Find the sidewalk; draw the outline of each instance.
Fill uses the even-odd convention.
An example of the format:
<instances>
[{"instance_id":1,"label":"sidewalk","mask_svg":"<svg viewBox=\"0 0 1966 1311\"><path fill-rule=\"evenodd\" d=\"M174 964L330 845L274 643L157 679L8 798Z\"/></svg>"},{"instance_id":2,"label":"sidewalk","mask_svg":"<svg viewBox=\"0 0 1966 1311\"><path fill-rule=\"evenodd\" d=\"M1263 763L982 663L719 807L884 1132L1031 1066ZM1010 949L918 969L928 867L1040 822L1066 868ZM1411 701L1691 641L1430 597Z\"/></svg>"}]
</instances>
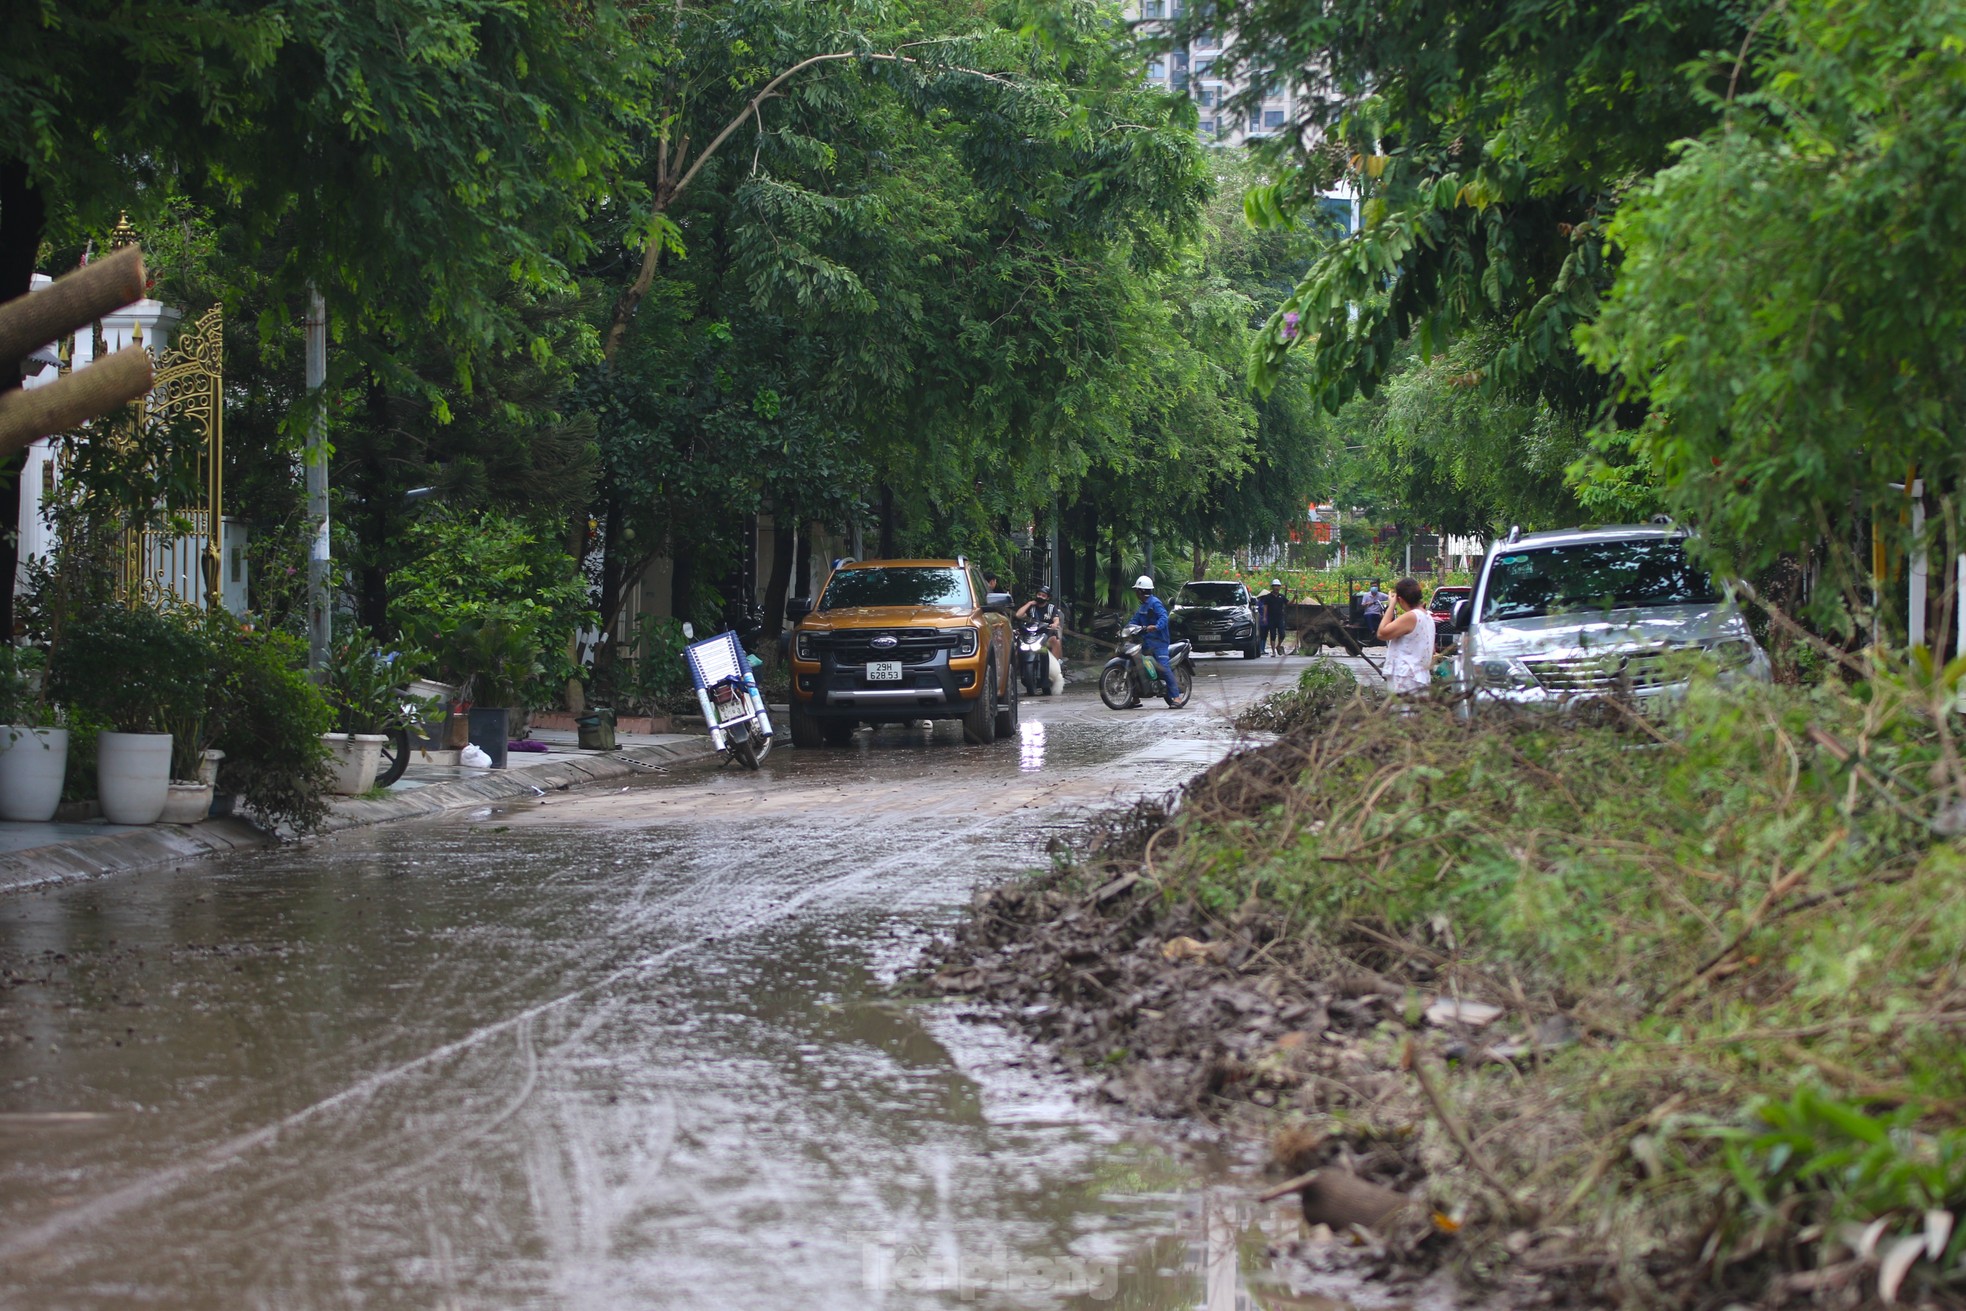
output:
<instances>
[{"instance_id":1,"label":"sidewalk","mask_svg":"<svg viewBox=\"0 0 1966 1311\"><path fill-rule=\"evenodd\" d=\"M537 729L531 736L551 748L543 754L511 753L505 770L474 769L413 759L403 778L379 797L335 799L322 833L435 815L452 809L540 795L602 781L713 763L718 759L702 734L618 734L618 748L610 753L578 749L573 732ZM31 823L0 822L0 894L205 858L230 851L275 845L280 839L240 819L210 819L193 826L114 827L103 821Z\"/></svg>"}]
</instances>

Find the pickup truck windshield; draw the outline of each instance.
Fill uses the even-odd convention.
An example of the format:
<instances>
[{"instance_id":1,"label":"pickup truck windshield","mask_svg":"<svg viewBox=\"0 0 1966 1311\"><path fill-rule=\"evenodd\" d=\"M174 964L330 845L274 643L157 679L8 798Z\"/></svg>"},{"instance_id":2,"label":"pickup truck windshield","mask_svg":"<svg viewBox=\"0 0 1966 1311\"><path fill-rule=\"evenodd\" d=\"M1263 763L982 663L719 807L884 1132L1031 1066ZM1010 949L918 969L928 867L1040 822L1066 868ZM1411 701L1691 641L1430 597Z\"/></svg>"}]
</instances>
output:
<instances>
[{"instance_id":1,"label":"pickup truck windshield","mask_svg":"<svg viewBox=\"0 0 1966 1311\"><path fill-rule=\"evenodd\" d=\"M1506 550L1497 557L1488 575L1481 618L1504 620L1595 609L1636 608L1715 602L1720 598L1709 574L1692 564L1678 539L1651 539L1593 542L1525 550Z\"/></svg>"},{"instance_id":2,"label":"pickup truck windshield","mask_svg":"<svg viewBox=\"0 0 1966 1311\"><path fill-rule=\"evenodd\" d=\"M919 606L971 608L974 604L962 570L944 567L893 567L840 570L834 574L823 592L817 609L824 611L858 607Z\"/></svg>"},{"instance_id":3,"label":"pickup truck windshield","mask_svg":"<svg viewBox=\"0 0 1966 1311\"><path fill-rule=\"evenodd\" d=\"M1182 586L1175 602L1181 606L1229 606L1248 604L1246 592L1241 584L1228 582L1195 582Z\"/></svg>"}]
</instances>

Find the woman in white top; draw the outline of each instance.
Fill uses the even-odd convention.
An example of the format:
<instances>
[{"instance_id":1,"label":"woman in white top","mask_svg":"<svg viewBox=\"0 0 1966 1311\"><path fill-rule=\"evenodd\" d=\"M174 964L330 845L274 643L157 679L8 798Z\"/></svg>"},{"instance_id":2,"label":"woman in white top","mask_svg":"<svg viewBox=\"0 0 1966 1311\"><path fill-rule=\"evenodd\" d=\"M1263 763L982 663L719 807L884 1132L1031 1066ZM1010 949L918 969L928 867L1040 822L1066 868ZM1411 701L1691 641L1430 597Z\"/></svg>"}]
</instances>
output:
<instances>
[{"instance_id":1,"label":"woman in white top","mask_svg":"<svg viewBox=\"0 0 1966 1311\"><path fill-rule=\"evenodd\" d=\"M1435 620L1423 606L1421 585L1415 578L1407 577L1398 580L1394 587L1394 604L1378 624L1377 635L1388 644L1385 676L1390 690L1396 694L1425 692L1430 685L1435 646Z\"/></svg>"}]
</instances>

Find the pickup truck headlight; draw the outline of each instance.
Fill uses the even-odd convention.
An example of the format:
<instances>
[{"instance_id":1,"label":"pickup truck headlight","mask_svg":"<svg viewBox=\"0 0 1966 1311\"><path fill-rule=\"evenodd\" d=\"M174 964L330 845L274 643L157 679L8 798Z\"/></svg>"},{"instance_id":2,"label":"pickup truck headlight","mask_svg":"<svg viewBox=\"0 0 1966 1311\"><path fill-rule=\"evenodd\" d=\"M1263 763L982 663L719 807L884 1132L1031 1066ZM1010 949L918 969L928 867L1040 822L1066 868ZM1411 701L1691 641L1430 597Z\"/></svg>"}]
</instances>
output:
<instances>
[{"instance_id":1,"label":"pickup truck headlight","mask_svg":"<svg viewBox=\"0 0 1966 1311\"><path fill-rule=\"evenodd\" d=\"M1709 649L1711 656L1722 668L1731 669L1745 667L1753 662L1757 650L1751 640L1740 638L1717 641Z\"/></svg>"},{"instance_id":2,"label":"pickup truck headlight","mask_svg":"<svg viewBox=\"0 0 1966 1311\"><path fill-rule=\"evenodd\" d=\"M977 648L977 631L972 627L965 626L957 629L945 630L955 638L951 654L960 657L975 655Z\"/></svg>"},{"instance_id":3,"label":"pickup truck headlight","mask_svg":"<svg viewBox=\"0 0 1966 1311\"><path fill-rule=\"evenodd\" d=\"M795 635L795 652L796 658L802 661L813 661L817 659L812 647L811 634L800 632Z\"/></svg>"},{"instance_id":4,"label":"pickup truck headlight","mask_svg":"<svg viewBox=\"0 0 1966 1311\"><path fill-rule=\"evenodd\" d=\"M1537 681L1524 664L1519 660L1512 658L1505 660L1488 660L1480 662L1477 666L1480 684L1484 687L1497 690L1526 690L1538 686Z\"/></svg>"}]
</instances>

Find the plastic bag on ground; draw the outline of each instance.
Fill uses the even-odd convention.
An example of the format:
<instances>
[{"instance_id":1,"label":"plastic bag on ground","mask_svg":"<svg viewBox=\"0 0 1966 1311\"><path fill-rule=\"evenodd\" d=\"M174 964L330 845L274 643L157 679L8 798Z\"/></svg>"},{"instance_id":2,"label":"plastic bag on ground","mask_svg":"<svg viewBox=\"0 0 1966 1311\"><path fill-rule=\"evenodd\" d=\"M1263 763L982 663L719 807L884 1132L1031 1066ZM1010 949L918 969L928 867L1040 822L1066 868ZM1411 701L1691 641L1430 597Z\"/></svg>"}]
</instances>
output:
<instances>
[{"instance_id":1,"label":"plastic bag on ground","mask_svg":"<svg viewBox=\"0 0 1966 1311\"><path fill-rule=\"evenodd\" d=\"M460 764L466 767L484 769L490 768L492 763L491 758L487 752L474 743L469 743L460 751Z\"/></svg>"}]
</instances>

